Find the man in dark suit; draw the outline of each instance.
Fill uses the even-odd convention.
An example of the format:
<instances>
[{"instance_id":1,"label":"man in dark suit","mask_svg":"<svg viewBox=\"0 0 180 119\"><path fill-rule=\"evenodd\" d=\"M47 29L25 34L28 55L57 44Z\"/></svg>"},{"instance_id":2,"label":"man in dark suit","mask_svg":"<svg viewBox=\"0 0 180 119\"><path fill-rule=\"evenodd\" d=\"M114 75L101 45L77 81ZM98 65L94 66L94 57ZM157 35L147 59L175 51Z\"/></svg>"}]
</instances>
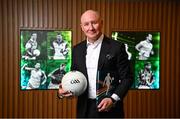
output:
<instances>
[{"instance_id":1,"label":"man in dark suit","mask_svg":"<svg viewBox=\"0 0 180 119\"><path fill-rule=\"evenodd\" d=\"M112 40L104 35L101 30L102 30L103 22L98 12L92 10L88 10L82 14L81 19L81 27L86 37L86 40L81 42L73 48L72 57L72 65L71 70L77 70L83 73L86 77L88 81L88 86L86 91L82 95L78 96L77 107L77 117L124 117L123 106L123 99L131 85L132 79L130 68L130 63L128 59L128 55L126 53L124 44L114 40ZM113 83L111 84L113 88L109 94L97 103L97 89L96 85L97 81L97 73L101 71L115 72L116 76L113 79ZM73 94L63 90L60 86L59 94L64 97L68 97Z\"/></svg>"}]
</instances>

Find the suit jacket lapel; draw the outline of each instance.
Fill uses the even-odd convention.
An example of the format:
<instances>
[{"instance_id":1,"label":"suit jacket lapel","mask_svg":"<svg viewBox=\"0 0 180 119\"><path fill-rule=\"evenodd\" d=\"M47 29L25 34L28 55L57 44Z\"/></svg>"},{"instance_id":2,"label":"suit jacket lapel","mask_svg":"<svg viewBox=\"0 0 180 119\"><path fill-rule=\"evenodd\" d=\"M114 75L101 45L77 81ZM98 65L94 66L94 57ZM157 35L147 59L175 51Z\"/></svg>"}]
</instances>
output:
<instances>
[{"instance_id":1,"label":"suit jacket lapel","mask_svg":"<svg viewBox=\"0 0 180 119\"><path fill-rule=\"evenodd\" d=\"M99 57L98 64L98 70L100 70L102 68L106 58L106 55L109 53L110 47L108 40L108 39L105 35L102 43Z\"/></svg>"},{"instance_id":2,"label":"suit jacket lapel","mask_svg":"<svg viewBox=\"0 0 180 119\"><path fill-rule=\"evenodd\" d=\"M82 62L82 65L80 66L83 66L83 71L85 74L83 75L88 76L87 74L86 65L86 54L87 48L86 44L87 46L86 42L84 42L82 48L82 52L81 50L82 54L82 57L80 58Z\"/></svg>"}]
</instances>

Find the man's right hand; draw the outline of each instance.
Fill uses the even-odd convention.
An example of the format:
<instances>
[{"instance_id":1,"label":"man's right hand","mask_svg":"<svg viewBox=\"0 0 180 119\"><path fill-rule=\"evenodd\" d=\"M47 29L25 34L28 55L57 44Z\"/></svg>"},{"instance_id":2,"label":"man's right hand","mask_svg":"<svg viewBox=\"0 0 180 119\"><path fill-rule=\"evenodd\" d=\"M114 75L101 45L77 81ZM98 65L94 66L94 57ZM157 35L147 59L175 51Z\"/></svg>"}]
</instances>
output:
<instances>
[{"instance_id":1,"label":"man's right hand","mask_svg":"<svg viewBox=\"0 0 180 119\"><path fill-rule=\"evenodd\" d=\"M62 99L62 98L67 97L72 97L73 95L73 93L72 92L63 90L62 85L60 84L58 92L58 97Z\"/></svg>"}]
</instances>

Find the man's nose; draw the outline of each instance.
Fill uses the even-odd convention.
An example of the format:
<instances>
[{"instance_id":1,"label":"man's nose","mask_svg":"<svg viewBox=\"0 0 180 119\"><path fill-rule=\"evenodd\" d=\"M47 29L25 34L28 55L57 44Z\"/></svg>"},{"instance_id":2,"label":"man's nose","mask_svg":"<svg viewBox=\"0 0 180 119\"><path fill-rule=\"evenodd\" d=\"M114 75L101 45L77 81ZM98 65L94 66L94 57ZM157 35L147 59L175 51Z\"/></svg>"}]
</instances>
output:
<instances>
[{"instance_id":1,"label":"man's nose","mask_svg":"<svg viewBox=\"0 0 180 119\"><path fill-rule=\"evenodd\" d=\"M92 30L94 29L94 27L92 23L89 25L89 29Z\"/></svg>"}]
</instances>

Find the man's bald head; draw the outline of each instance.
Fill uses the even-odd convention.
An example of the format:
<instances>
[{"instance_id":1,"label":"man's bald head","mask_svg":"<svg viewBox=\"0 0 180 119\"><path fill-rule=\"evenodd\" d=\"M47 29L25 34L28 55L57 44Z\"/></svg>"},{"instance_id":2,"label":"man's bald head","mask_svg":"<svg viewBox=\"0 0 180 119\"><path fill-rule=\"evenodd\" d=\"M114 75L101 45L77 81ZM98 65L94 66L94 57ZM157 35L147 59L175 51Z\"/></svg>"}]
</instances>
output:
<instances>
[{"instance_id":1,"label":"man's bald head","mask_svg":"<svg viewBox=\"0 0 180 119\"><path fill-rule=\"evenodd\" d=\"M85 34L87 37L89 41L90 42L94 42L101 36L102 32L101 30L102 30L103 21L102 20L98 12L93 10L88 10L84 12L81 17L81 26L82 30Z\"/></svg>"},{"instance_id":2,"label":"man's bald head","mask_svg":"<svg viewBox=\"0 0 180 119\"><path fill-rule=\"evenodd\" d=\"M81 16L81 22L82 24L82 20L85 19L83 18L89 15L94 15L98 20L102 20L101 19L99 12L98 12L94 10L88 10L84 12Z\"/></svg>"}]
</instances>

